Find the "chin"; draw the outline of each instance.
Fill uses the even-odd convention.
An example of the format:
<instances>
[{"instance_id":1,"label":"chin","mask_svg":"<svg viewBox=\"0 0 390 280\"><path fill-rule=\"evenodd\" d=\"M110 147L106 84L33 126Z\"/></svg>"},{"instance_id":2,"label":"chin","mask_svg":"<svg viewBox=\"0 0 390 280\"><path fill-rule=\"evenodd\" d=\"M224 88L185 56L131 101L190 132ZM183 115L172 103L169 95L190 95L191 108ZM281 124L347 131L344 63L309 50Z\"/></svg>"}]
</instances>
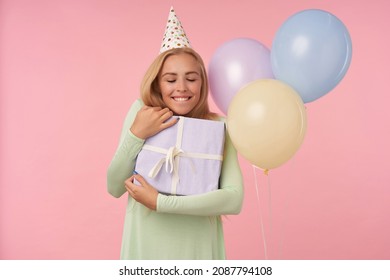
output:
<instances>
[{"instance_id":1,"label":"chin","mask_svg":"<svg viewBox=\"0 0 390 280\"><path fill-rule=\"evenodd\" d=\"M175 115L180 116L184 116L188 115L191 111L192 110L179 110L181 109L176 110L172 109L172 111L173 111Z\"/></svg>"},{"instance_id":2,"label":"chin","mask_svg":"<svg viewBox=\"0 0 390 280\"><path fill-rule=\"evenodd\" d=\"M172 110L175 114L176 115L180 116L184 116L188 114L193 110L195 106L179 106L176 104L172 104L172 106L168 106L170 110Z\"/></svg>"}]
</instances>

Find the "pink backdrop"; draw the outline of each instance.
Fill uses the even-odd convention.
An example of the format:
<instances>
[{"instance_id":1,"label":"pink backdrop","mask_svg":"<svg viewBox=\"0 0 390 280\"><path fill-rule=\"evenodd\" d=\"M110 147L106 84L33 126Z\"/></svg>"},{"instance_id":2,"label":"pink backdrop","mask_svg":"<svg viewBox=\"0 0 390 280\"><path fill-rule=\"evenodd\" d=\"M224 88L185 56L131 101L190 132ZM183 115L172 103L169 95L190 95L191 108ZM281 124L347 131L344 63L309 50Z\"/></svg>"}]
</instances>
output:
<instances>
[{"instance_id":1,"label":"pink backdrop","mask_svg":"<svg viewBox=\"0 0 390 280\"><path fill-rule=\"evenodd\" d=\"M123 120L132 101L137 97L141 77L159 49L170 5L174 6L195 49L202 54L207 65L217 47L229 40L240 37L253 38L270 47L276 31L289 16L304 9L317 8L327 10L341 19L350 31L353 44L353 56L351 66L343 81L329 94L307 105L308 127L304 143L294 158L281 167L271 171L268 178L257 169L261 207L256 196L253 170L249 163L241 158L245 179L246 197L241 215L225 217L225 229L228 258L233 259L265 259L260 217L262 212L268 255L270 259L390 259L389 185L390 121L388 82L390 6L386 0L341 1L337 0L305 0L179 1L79 0L75 1L47 0L1 0L0 13L0 160L0 259L117 259L119 255L126 198L115 199L106 192L106 170L115 150Z\"/></svg>"}]
</instances>

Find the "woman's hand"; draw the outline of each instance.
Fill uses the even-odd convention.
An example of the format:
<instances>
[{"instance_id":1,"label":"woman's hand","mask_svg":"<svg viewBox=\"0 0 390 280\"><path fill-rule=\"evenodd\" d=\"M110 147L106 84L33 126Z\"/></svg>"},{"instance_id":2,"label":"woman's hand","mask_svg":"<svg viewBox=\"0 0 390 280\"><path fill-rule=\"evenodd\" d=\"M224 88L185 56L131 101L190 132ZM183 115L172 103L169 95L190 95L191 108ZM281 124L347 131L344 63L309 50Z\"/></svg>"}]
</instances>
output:
<instances>
[{"instance_id":1,"label":"woman's hand","mask_svg":"<svg viewBox=\"0 0 390 280\"><path fill-rule=\"evenodd\" d=\"M148 183L146 181L141 175L137 174L130 177L130 178L125 181L125 186L131 197L148 208L152 210L156 210L157 206L157 201L158 193L156 189L155 189ZM137 185L134 184L134 179L136 179L140 184L141 182L141 186Z\"/></svg>"},{"instance_id":2,"label":"woman's hand","mask_svg":"<svg viewBox=\"0 0 390 280\"><path fill-rule=\"evenodd\" d=\"M142 139L146 139L156 134L162 130L171 126L177 123L178 118L174 118L168 122L167 120L173 116L173 112L167 108L163 109L159 107L155 107L143 106L138 112L136 116L132 126L129 130L136 136Z\"/></svg>"}]
</instances>

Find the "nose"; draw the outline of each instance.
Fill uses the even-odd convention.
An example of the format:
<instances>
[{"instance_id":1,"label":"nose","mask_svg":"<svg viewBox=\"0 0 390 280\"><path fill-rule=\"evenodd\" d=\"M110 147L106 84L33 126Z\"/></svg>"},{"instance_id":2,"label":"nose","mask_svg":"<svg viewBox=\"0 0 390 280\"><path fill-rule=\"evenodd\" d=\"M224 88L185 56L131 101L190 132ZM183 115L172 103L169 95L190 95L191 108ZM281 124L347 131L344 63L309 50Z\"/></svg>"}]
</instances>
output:
<instances>
[{"instance_id":1,"label":"nose","mask_svg":"<svg viewBox=\"0 0 390 280\"><path fill-rule=\"evenodd\" d=\"M186 82L184 79L179 79L178 81L176 90L179 92L185 92L187 91L187 87Z\"/></svg>"}]
</instances>

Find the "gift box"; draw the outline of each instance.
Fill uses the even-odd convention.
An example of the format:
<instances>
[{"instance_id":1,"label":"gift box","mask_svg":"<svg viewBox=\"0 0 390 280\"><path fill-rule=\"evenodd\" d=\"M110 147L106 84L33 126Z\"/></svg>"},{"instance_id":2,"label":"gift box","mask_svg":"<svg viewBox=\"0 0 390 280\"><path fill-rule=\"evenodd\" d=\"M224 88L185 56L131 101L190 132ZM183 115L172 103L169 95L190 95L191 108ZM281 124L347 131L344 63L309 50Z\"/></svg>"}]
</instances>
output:
<instances>
[{"instance_id":1,"label":"gift box","mask_svg":"<svg viewBox=\"0 0 390 280\"><path fill-rule=\"evenodd\" d=\"M218 189L222 163L225 137L225 126L224 122L183 117L179 117L179 121L174 125L147 139L137 158L135 169L149 183L161 193L173 195L190 195L199 194L212 191Z\"/></svg>"}]
</instances>

